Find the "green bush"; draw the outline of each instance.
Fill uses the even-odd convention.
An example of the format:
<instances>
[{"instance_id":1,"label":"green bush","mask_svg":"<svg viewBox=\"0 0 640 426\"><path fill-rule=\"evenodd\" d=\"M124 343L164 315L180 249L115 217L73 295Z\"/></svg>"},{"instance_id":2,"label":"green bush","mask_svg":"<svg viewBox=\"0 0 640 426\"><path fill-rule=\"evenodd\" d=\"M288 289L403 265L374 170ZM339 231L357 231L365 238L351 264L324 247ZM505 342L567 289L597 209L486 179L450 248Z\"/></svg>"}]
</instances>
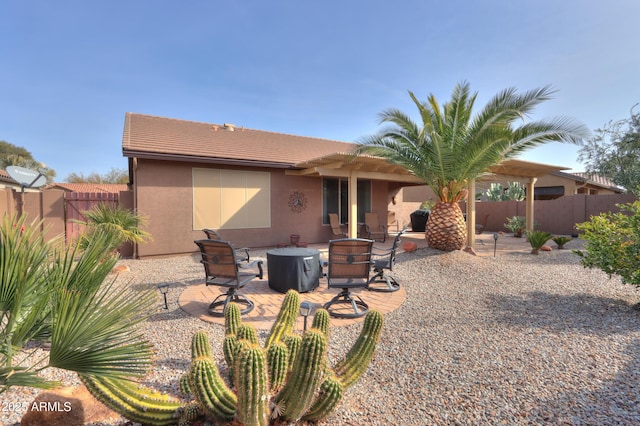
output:
<instances>
[{"instance_id":1,"label":"green bush","mask_svg":"<svg viewBox=\"0 0 640 426\"><path fill-rule=\"evenodd\" d=\"M580 250L573 250L573 252L580 256L582 265L586 267L595 267L600 269L610 276L617 275L621 277L623 283L636 285L640 287L640 201L626 204L619 204L620 213L603 213L597 216L592 216L589 221L578 224L576 228L584 233L582 237L587 243L584 252Z\"/></svg>"}]
</instances>

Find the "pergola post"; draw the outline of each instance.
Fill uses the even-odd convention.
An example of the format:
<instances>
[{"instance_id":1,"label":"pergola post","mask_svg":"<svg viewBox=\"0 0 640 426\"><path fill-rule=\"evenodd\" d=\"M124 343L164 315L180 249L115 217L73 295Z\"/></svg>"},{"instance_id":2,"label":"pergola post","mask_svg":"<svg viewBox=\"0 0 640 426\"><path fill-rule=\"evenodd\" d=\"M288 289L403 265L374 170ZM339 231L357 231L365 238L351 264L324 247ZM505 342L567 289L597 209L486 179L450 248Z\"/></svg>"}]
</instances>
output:
<instances>
[{"instance_id":1,"label":"pergola post","mask_svg":"<svg viewBox=\"0 0 640 426\"><path fill-rule=\"evenodd\" d=\"M526 230L531 232L534 228L534 188L537 177L531 177L528 182L526 188Z\"/></svg>"},{"instance_id":2,"label":"pergola post","mask_svg":"<svg viewBox=\"0 0 640 426\"><path fill-rule=\"evenodd\" d=\"M347 233L349 238L357 238L358 219L357 204L357 172L353 171L349 174L348 191L348 201L349 205L348 212L348 231Z\"/></svg>"},{"instance_id":3,"label":"pergola post","mask_svg":"<svg viewBox=\"0 0 640 426\"><path fill-rule=\"evenodd\" d=\"M476 223L475 198L476 184L475 180L471 180L468 185L468 192L466 208L467 239L467 247L475 249L475 221Z\"/></svg>"}]
</instances>

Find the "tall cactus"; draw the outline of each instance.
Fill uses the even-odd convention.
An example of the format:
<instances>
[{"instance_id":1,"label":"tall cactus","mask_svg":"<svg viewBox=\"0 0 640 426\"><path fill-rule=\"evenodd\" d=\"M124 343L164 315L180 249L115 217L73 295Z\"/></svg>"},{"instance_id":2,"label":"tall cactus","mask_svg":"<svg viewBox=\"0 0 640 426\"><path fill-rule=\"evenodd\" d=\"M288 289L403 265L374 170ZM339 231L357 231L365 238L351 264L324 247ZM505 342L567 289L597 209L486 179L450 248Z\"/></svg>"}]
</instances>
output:
<instances>
[{"instance_id":1,"label":"tall cactus","mask_svg":"<svg viewBox=\"0 0 640 426\"><path fill-rule=\"evenodd\" d=\"M181 416L184 403L145 387L141 387L134 383L126 380L100 378L87 375L80 375L81 380L94 397L111 409L129 419L139 423L158 426L171 425L175 424Z\"/></svg>"},{"instance_id":2,"label":"tall cactus","mask_svg":"<svg viewBox=\"0 0 640 426\"><path fill-rule=\"evenodd\" d=\"M239 328L236 335L237 340L241 340L244 339L254 344L258 344L259 342L258 338L257 331L253 326L246 324L242 324Z\"/></svg>"},{"instance_id":3,"label":"tall cactus","mask_svg":"<svg viewBox=\"0 0 640 426\"><path fill-rule=\"evenodd\" d=\"M286 420L298 420L309 408L313 402L313 399L321 381L326 363L326 352L327 344L325 336L320 330L314 329L310 329L303 337L300 352L296 359L288 380L280 392L276 395L275 400L276 404L284 407L284 411L282 417Z\"/></svg>"},{"instance_id":4,"label":"tall cactus","mask_svg":"<svg viewBox=\"0 0 640 426\"><path fill-rule=\"evenodd\" d=\"M212 349L205 331L195 332L191 342L192 358L189 370L180 380L181 393L193 395L194 400L185 403L155 393L151 390L123 380L116 381L85 376L81 377L92 394L111 408L131 420L145 424L162 426L176 424L189 425L203 414L222 421L234 420L245 425L268 425L270 420L274 422L302 420L316 422L328 416L339 404L346 389L362 376L371 360L383 325L383 317L378 311L370 310L366 317L359 337L347 355L332 369L329 364L327 354L329 327L329 314L321 308L316 312L311 329L302 336L293 331L299 308L299 296L294 290L286 295L278 317L265 341L264 347L260 347L256 329L242 323L238 306L230 301L225 310L225 337L223 343L224 358L227 364L228 380L222 378L212 357Z\"/></svg>"},{"instance_id":5,"label":"tall cactus","mask_svg":"<svg viewBox=\"0 0 640 426\"><path fill-rule=\"evenodd\" d=\"M281 340L286 334L290 334L293 330L297 319L300 307L299 297L299 293L294 290L289 290L286 294L277 318L272 327L264 347L269 347L271 343Z\"/></svg>"},{"instance_id":6,"label":"tall cactus","mask_svg":"<svg viewBox=\"0 0 640 426\"><path fill-rule=\"evenodd\" d=\"M278 391L284 385L288 369L288 361L289 353L286 345L282 342L275 342L268 347L267 352L267 362L269 373L269 382L271 391Z\"/></svg>"},{"instance_id":7,"label":"tall cactus","mask_svg":"<svg viewBox=\"0 0 640 426\"><path fill-rule=\"evenodd\" d=\"M192 360L197 358L204 357L212 357L212 350L206 332L202 331L197 331L192 338L191 350L192 352Z\"/></svg>"},{"instance_id":8,"label":"tall cactus","mask_svg":"<svg viewBox=\"0 0 640 426\"><path fill-rule=\"evenodd\" d=\"M234 417L237 401L236 395L229 389L220 376L216 366L211 359L203 358L198 358L192 361L191 370L192 381L194 395L208 414L216 418L230 420Z\"/></svg>"},{"instance_id":9,"label":"tall cactus","mask_svg":"<svg viewBox=\"0 0 640 426\"><path fill-rule=\"evenodd\" d=\"M234 302L231 302L226 305L224 309L225 331L225 335L235 335L238 329L242 323L241 318L241 310L238 304Z\"/></svg>"},{"instance_id":10,"label":"tall cactus","mask_svg":"<svg viewBox=\"0 0 640 426\"><path fill-rule=\"evenodd\" d=\"M344 387L340 381L330 370L329 373L320 386L320 392L313 404L307 412L302 418L303 420L315 422L324 418L332 412L341 400L344 392Z\"/></svg>"},{"instance_id":11,"label":"tall cactus","mask_svg":"<svg viewBox=\"0 0 640 426\"><path fill-rule=\"evenodd\" d=\"M382 328L384 321L382 314L375 310L370 310L366 315L363 327L357 341L342 361L337 364L335 368L335 372L345 388L346 389L352 385L363 375L373 356Z\"/></svg>"},{"instance_id":12,"label":"tall cactus","mask_svg":"<svg viewBox=\"0 0 640 426\"><path fill-rule=\"evenodd\" d=\"M312 328L316 328L320 330L324 333L327 338L329 337L329 330L330 316L328 310L321 308L316 311L313 320L312 324Z\"/></svg>"},{"instance_id":13,"label":"tall cactus","mask_svg":"<svg viewBox=\"0 0 640 426\"><path fill-rule=\"evenodd\" d=\"M268 376L266 362L263 350L257 345L250 345L240 352L237 362L237 416L240 423L246 426L264 426L268 425L269 419L269 393Z\"/></svg>"}]
</instances>

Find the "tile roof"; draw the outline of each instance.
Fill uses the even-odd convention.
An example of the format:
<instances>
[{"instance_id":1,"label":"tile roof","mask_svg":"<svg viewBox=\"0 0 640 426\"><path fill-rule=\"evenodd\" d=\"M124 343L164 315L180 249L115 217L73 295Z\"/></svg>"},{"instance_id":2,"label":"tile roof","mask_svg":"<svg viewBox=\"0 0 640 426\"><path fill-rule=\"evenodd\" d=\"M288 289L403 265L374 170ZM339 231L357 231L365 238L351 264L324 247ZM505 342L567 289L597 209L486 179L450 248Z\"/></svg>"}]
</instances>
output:
<instances>
[{"instance_id":1,"label":"tile roof","mask_svg":"<svg viewBox=\"0 0 640 426\"><path fill-rule=\"evenodd\" d=\"M618 192L622 192L624 189L613 182L610 178L591 173L585 172L558 172L557 175L563 176L569 178L575 179L577 181L584 183L602 187Z\"/></svg>"},{"instance_id":2,"label":"tile roof","mask_svg":"<svg viewBox=\"0 0 640 426\"><path fill-rule=\"evenodd\" d=\"M594 183L602 186L611 187L618 187L610 178L591 173L583 172L574 172L570 174L583 178L590 183Z\"/></svg>"},{"instance_id":3,"label":"tile roof","mask_svg":"<svg viewBox=\"0 0 640 426\"><path fill-rule=\"evenodd\" d=\"M351 152L356 148L356 144L324 139L291 135L252 129L225 124L217 124L189 121L126 112L122 144L124 157L171 158L206 162L214 158L221 162L227 161L231 163L238 161L269 165L275 167L291 167L297 163L337 152Z\"/></svg>"},{"instance_id":4,"label":"tile roof","mask_svg":"<svg viewBox=\"0 0 640 426\"><path fill-rule=\"evenodd\" d=\"M54 183L47 186L47 189L62 189L66 191L73 192L96 193L117 193L121 191L127 191L127 184L114 184L92 183Z\"/></svg>"}]
</instances>

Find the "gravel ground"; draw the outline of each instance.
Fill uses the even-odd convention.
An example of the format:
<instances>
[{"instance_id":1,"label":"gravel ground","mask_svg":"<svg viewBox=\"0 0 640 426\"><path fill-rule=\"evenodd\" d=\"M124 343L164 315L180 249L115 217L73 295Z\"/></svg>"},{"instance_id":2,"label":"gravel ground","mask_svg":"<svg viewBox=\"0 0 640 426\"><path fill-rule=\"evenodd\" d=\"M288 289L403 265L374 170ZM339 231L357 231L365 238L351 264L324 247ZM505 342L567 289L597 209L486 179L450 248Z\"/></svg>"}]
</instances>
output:
<instances>
[{"instance_id":1,"label":"gravel ground","mask_svg":"<svg viewBox=\"0 0 640 426\"><path fill-rule=\"evenodd\" d=\"M570 243L567 250L556 250L538 255L515 253L495 257L475 257L462 252L443 253L428 248L400 254L394 274L406 289L408 298L400 308L388 314L378 350L365 376L349 390L338 409L323 425L490 425L548 424L603 425L640 424L640 398L638 390L640 371L640 314L635 305L640 299L635 287L622 285L617 277L610 279L599 270L584 269L570 249L582 244L577 240ZM187 316L177 305L178 296L185 287L203 280L201 267L191 256L120 262L131 269L118 277L118 283L140 289L170 283L169 310L165 310L160 295L157 312L144 325L146 334L157 350L157 365L144 384L178 395L178 378L188 367L190 338L195 330L207 330L214 345L214 350L222 364L222 327ZM332 328L329 344L330 359L333 365L356 340L361 327L357 325ZM4 400L16 403L32 401L36 391L18 388L2 395ZM69 386L78 382L73 375L59 371L46 371L49 377L62 378ZM11 412L5 424L19 421L19 412ZM123 424L123 419L113 419L112 425Z\"/></svg>"}]
</instances>

